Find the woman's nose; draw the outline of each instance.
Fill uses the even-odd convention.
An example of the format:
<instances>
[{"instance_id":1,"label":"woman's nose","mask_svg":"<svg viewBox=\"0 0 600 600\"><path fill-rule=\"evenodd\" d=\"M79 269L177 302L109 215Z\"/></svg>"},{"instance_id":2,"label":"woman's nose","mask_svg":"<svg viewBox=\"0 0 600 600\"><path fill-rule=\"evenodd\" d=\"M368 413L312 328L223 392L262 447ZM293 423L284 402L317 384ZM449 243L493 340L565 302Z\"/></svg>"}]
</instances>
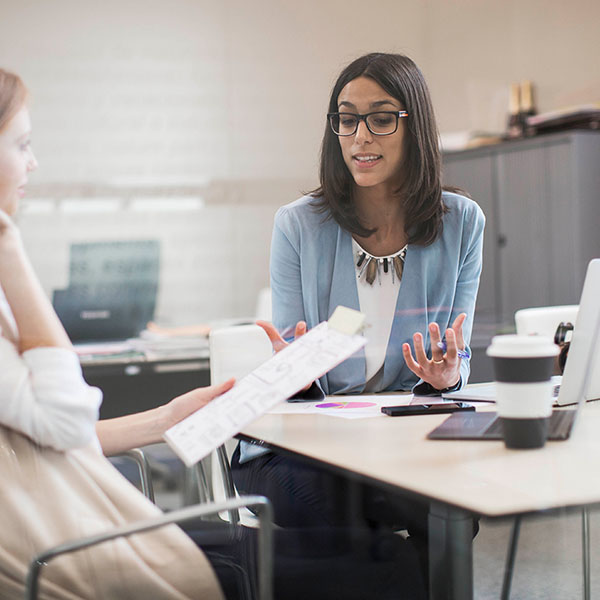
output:
<instances>
[{"instance_id":1,"label":"woman's nose","mask_svg":"<svg viewBox=\"0 0 600 600\"><path fill-rule=\"evenodd\" d=\"M360 144L361 143L367 142L372 139L372 135L367 126L365 120L361 120L358 124L357 130L355 134L355 141Z\"/></svg>"},{"instance_id":2,"label":"woman's nose","mask_svg":"<svg viewBox=\"0 0 600 600\"><path fill-rule=\"evenodd\" d=\"M37 159L36 158L32 150L30 150L30 154L29 159L27 165L27 170L30 171L37 169L38 165Z\"/></svg>"}]
</instances>

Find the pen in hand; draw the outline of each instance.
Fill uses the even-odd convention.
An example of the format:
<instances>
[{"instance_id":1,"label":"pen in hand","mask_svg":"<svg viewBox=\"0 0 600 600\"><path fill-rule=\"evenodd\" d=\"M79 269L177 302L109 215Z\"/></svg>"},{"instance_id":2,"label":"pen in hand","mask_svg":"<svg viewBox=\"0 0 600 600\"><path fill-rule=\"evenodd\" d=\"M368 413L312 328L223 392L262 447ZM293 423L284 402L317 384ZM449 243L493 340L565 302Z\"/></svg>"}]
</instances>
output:
<instances>
[{"instance_id":1,"label":"pen in hand","mask_svg":"<svg viewBox=\"0 0 600 600\"><path fill-rule=\"evenodd\" d=\"M471 357L470 353L466 350L462 350L458 349L457 351L457 355L461 358L468 359L472 358ZM446 342L442 341L437 343L438 348L442 349L443 352L446 352L447 349Z\"/></svg>"}]
</instances>

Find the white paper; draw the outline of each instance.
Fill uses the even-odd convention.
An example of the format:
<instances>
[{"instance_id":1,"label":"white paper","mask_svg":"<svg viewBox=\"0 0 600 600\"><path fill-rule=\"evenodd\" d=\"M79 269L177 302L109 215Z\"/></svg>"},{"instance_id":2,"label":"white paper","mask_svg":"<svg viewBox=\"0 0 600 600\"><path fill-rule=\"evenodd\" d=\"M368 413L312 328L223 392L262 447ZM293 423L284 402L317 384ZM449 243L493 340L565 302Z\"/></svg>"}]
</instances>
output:
<instances>
[{"instance_id":1,"label":"white paper","mask_svg":"<svg viewBox=\"0 0 600 600\"><path fill-rule=\"evenodd\" d=\"M282 414L305 415L313 414L348 419L361 419L387 416L381 412L381 406L392 406L416 404L442 404L448 401L438 396L416 396L410 393L400 393L351 395L334 395L328 396L323 400L312 402L291 402L282 401L269 410L269 414ZM335 403L336 406L327 406Z\"/></svg>"},{"instance_id":2,"label":"white paper","mask_svg":"<svg viewBox=\"0 0 600 600\"><path fill-rule=\"evenodd\" d=\"M313 414L348 419L371 418L385 416L381 411L382 406L410 404L413 397L411 393L397 393L395 394L333 395L329 396L322 400L313 402L280 402L269 410L269 414Z\"/></svg>"},{"instance_id":3,"label":"white paper","mask_svg":"<svg viewBox=\"0 0 600 600\"><path fill-rule=\"evenodd\" d=\"M187 466L193 465L240 431L251 422L277 404L293 395L359 350L366 342L361 335L348 335L331 328L324 321L268 360L239 382L230 390L168 430L164 436L166 441Z\"/></svg>"}]
</instances>

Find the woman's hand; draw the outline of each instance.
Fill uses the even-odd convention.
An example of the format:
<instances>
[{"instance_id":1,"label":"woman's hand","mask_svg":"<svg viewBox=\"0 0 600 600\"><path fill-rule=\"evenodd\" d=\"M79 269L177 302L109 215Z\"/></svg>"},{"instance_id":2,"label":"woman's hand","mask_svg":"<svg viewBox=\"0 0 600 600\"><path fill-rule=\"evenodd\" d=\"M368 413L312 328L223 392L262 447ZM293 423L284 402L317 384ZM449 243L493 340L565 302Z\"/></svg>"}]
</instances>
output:
<instances>
[{"instance_id":1,"label":"woman's hand","mask_svg":"<svg viewBox=\"0 0 600 600\"><path fill-rule=\"evenodd\" d=\"M276 353L282 350L290 343L286 342L282 334L275 328L273 324L267 321L257 320L256 324L264 330L271 341L274 352ZM294 328L294 340L297 339L306 333L307 329L307 324L303 321L299 321ZM298 393L304 392L312 387L312 383L311 383ZM281 333L285 334L287 330Z\"/></svg>"},{"instance_id":2,"label":"woman's hand","mask_svg":"<svg viewBox=\"0 0 600 600\"><path fill-rule=\"evenodd\" d=\"M414 359L408 343L403 344L402 350L407 366L420 378L436 389L440 390L454 386L460 381L460 367L461 359L458 355L458 350L463 350L465 346L462 329L466 314L462 312L455 320L451 327L445 331L446 353L437 344L442 341L439 327L437 323L430 323L429 330L432 352L432 358L428 358L424 347L422 334L418 332L413 335L415 354Z\"/></svg>"},{"instance_id":3,"label":"woman's hand","mask_svg":"<svg viewBox=\"0 0 600 600\"><path fill-rule=\"evenodd\" d=\"M11 217L4 211L0 208L0 251L4 251L8 249L18 249L21 253L23 250L20 233Z\"/></svg>"},{"instance_id":4,"label":"woman's hand","mask_svg":"<svg viewBox=\"0 0 600 600\"><path fill-rule=\"evenodd\" d=\"M272 344L274 352L279 352L289 344L275 327L273 324L267 321L257 320L256 324L264 330ZM303 321L299 321L294 328L294 340L305 334L307 330L307 324ZM285 330L282 334L286 334Z\"/></svg>"},{"instance_id":5,"label":"woman's hand","mask_svg":"<svg viewBox=\"0 0 600 600\"><path fill-rule=\"evenodd\" d=\"M123 452L129 449L163 441L163 436L166 430L175 425L188 416L207 405L211 401L233 387L234 380L230 379L222 384L194 389L173 399L168 403L153 409L116 418L99 420L96 424L96 432L104 454L110 456Z\"/></svg>"},{"instance_id":6,"label":"woman's hand","mask_svg":"<svg viewBox=\"0 0 600 600\"><path fill-rule=\"evenodd\" d=\"M178 423L185 418L205 406L215 398L228 391L233 387L235 381L233 378L225 382L217 385L194 389L173 399L167 404L164 407L167 416L165 430Z\"/></svg>"}]
</instances>

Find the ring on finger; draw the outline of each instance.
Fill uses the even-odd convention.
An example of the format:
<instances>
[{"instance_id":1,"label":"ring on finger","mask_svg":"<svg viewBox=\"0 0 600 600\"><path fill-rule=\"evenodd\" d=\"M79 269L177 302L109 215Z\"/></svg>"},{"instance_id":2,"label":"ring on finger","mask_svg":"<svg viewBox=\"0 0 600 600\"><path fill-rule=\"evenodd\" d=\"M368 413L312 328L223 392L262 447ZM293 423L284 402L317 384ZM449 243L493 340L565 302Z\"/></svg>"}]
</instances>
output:
<instances>
[{"instance_id":1,"label":"ring on finger","mask_svg":"<svg viewBox=\"0 0 600 600\"><path fill-rule=\"evenodd\" d=\"M444 363L444 359L443 358L440 360L432 360L433 364L440 364Z\"/></svg>"}]
</instances>

